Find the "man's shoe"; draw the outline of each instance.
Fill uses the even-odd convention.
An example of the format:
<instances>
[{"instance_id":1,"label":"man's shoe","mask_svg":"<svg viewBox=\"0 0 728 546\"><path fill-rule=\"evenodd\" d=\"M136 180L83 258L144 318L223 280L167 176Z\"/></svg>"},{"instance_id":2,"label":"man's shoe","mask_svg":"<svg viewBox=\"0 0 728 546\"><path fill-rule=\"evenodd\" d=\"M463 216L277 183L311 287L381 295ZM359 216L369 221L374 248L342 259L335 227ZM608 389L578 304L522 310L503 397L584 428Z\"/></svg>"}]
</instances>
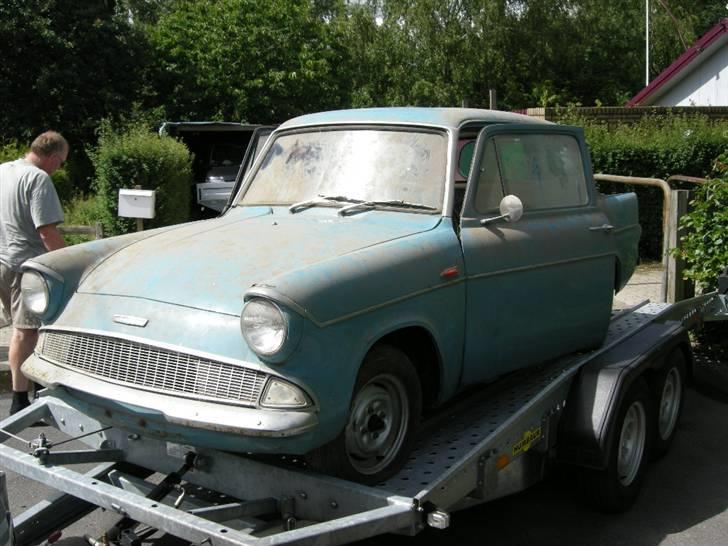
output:
<instances>
[{"instance_id":1,"label":"man's shoe","mask_svg":"<svg viewBox=\"0 0 728 546\"><path fill-rule=\"evenodd\" d=\"M9 413L11 416L15 414L24 409L30 405L27 392L17 392L13 391L13 397Z\"/></svg>"}]
</instances>

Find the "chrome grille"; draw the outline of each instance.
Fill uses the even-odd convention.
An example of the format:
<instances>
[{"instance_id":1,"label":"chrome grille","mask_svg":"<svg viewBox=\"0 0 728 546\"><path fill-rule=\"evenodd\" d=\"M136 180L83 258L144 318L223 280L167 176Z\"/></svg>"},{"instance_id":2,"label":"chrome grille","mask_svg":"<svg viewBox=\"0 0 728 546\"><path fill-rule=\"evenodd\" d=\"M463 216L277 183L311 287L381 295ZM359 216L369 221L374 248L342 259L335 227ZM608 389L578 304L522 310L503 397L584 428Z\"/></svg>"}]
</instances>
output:
<instances>
[{"instance_id":1,"label":"chrome grille","mask_svg":"<svg viewBox=\"0 0 728 546\"><path fill-rule=\"evenodd\" d=\"M72 368L108 380L153 391L179 394L194 398L231 402L244 405L256 405L268 374L240 366L164 349L124 339L84 333L59 331L46 331L41 334L39 348L43 358L65 367Z\"/></svg>"}]
</instances>

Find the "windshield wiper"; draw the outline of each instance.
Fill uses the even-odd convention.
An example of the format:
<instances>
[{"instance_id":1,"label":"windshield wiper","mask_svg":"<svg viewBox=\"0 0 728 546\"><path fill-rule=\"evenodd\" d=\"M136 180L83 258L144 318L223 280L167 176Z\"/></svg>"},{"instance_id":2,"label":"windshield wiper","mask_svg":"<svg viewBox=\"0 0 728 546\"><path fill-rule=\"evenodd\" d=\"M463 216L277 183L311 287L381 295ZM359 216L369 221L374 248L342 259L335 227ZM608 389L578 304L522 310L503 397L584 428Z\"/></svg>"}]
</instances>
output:
<instances>
[{"instance_id":1,"label":"windshield wiper","mask_svg":"<svg viewBox=\"0 0 728 546\"><path fill-rule=\"evenodd\" d=\"M352 212L363 210L370 210L380 206L387 207L406 208L424 210L436 210L438 208L418 203L413 203L402 200L384 200L380 201L360 201L344 207L338 211L339 216L344 216Z\"/></svg>"},{"instance_id":2,"label":"windshield wiper","mask_svg":"<svg viewBox=\"0 0 728 546\"><path fill-rule=\"evenodd\" d=\"M328 196L319 194L316 199L311 199L295 203L289 206L289 212L293 214L311 207L332 202L336 202L360 204L365 202L363 200L351 198L342 195Z\"/></svg>"}]
</instances>

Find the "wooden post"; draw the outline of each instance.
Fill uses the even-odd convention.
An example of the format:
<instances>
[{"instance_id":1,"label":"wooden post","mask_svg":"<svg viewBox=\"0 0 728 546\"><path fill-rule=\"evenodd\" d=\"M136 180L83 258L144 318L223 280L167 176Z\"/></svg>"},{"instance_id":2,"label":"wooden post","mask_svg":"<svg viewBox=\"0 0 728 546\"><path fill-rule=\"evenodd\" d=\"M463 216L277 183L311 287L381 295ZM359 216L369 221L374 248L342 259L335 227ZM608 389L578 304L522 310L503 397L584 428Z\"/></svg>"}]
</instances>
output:
<instances>
[{"instance_id":1,"label":"wooden post","mask_svg":"<svg viewBox=\"0 0 728 546\"><path fill-rule=\"evenodd\" d=\"M139 232L144 230L143 218L137 218L136 221L136 230ZM133 189L139 190L143 189L141 185L135 185L134 184Z\"/></svg>"},{"instance_id":2,"label":"wooden post","mask_svg":"<svg viewBox=\"0 0 728 546\"><path fill-rule=\"evenodd\" d=\"M694 283L683 279L683 273L686 264L683 259L669 254L667 261L667 303L674 303L694 296ZM672 190L671 194L669 214L669 228L667 236L667 246L671 249L680 247L680 239L685 231L679 227L679 219L688 212L688 204L691 197L691 192L687 190Z\"/></svg>"},{"instance_id":3,"label":"wooden post","mask_svg":"<svg viewBox=\"0 0 728 546\"><path fill-rule=\"evenodd\" d=\"M494 110L498 109L497 108L497 99L496 90L494 89L489 89L489 109Z\"/></svg>"}]
</instances>

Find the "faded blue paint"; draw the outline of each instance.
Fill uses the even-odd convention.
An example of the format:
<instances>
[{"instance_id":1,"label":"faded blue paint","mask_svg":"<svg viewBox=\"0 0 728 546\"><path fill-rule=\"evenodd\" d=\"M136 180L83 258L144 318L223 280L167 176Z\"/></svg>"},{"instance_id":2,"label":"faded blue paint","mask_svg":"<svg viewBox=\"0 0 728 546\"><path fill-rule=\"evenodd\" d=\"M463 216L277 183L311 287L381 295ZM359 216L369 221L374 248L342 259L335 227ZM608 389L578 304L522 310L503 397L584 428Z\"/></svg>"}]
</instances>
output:
<instances>
[{"instance_id":1,"label":"faded blue paint","mask_svg":"<svg viewBox=\"0 0 728 546\"><path fill-rule=\"evenodd\" d=\"M338 208L319 207L292 214L284 207L277 207L269 214L251 217L243 212L245 208L237 207L223 218L201 225L191 224L166 232L149 241L143 241L105 261L79 286L79 292L141 297L239 316L246 291L254 285L276 287L293 275L299 285L282 291L310 313L315 322L325 322L359 309L367 303L365 298L376 297L356 290L339 301L329 301L331 293L323 302L300 296L297 291L312 292L316 287L342 283L342 267L359 267L354 274L355 281L364 279L367 268L388 266L378 245L403 238L401 246L419 258L428 257L419 250L427 241L407 239L415 234L431 230L441 222L440 215L405 214L394 212L374 211L342 217L337 215ZM396 254L392 254L389 263L398 261ZM421 287L416 282L411 290L417 290ZM390 289L388 298L395 297Z\"/></svg>"},{"instance_id":2,"label":"faded blue paint","mask_svg":"<svg viewBox=\"0 0 728 546\"><path fill-rule=\"evenodd\" d=\"M102 420L107 409L128 428L139 427L137 417L144 417L144 432L181 441L240 451L304 453L334 438L344 427L357 374L368 350L386 335L405 328L418 328L433 340L436 349L438 401L449 400L460 388L567 351L598 343L604 335L614 287L615 262L622 259L620 275L628 277L632 272L638 231L634 196L598 200L588 172L589 204L569 210L526 213L519 224L497 223L483 227L469 205L470 189L460 226L453 225L451 209L434 214L390 210L369 210L339 217L337 207L315 206L292 215L286 207L235 207L221 218L81 245L35 259L37 265L58 278L57 311L45 321L53 326L123 336L233 362L286 378L304 389L314 401L320 424L314 430L286 438L255 438L169 425L162 414L78 394L78 403ZM393 108L355 110L307 115L287 122L281 129L347 123L417 124L449 129L451 151L456 148L459 127L471 121L515 127L533 119L512 114L466 109ZM243 301L254 296L274 300L301 330L280 360L259 358L246 344L239 328ZM145 329L113 322L114 313L148 318ZM617 225L617 236L588 229L608 222ZM567 130L543 123L536 126L558 132ZM34 356L33 369L47 365ZM586 155L581 133L571 131L578 139ZM455 182L448 176L448 194ZM441 275L455 267L454 276Z\"/></svg>"},{"instance_id":3,"label":"faded blue paint","mask_svg":"<svg viewBox=\"0 0 728 546\"><path fill-rule=\"evenodd\" d=\"M394 108L368 108L332 111L305 115L291 119L280 126L281 130L311 125L343 124L348 123L383 123L429 125L441 128L457 129L465 123L472 121L479 121L487 123L536 123L551 124L531 117L502 111L461 108L396 107Z\"/></svg>"}]
</instances>

